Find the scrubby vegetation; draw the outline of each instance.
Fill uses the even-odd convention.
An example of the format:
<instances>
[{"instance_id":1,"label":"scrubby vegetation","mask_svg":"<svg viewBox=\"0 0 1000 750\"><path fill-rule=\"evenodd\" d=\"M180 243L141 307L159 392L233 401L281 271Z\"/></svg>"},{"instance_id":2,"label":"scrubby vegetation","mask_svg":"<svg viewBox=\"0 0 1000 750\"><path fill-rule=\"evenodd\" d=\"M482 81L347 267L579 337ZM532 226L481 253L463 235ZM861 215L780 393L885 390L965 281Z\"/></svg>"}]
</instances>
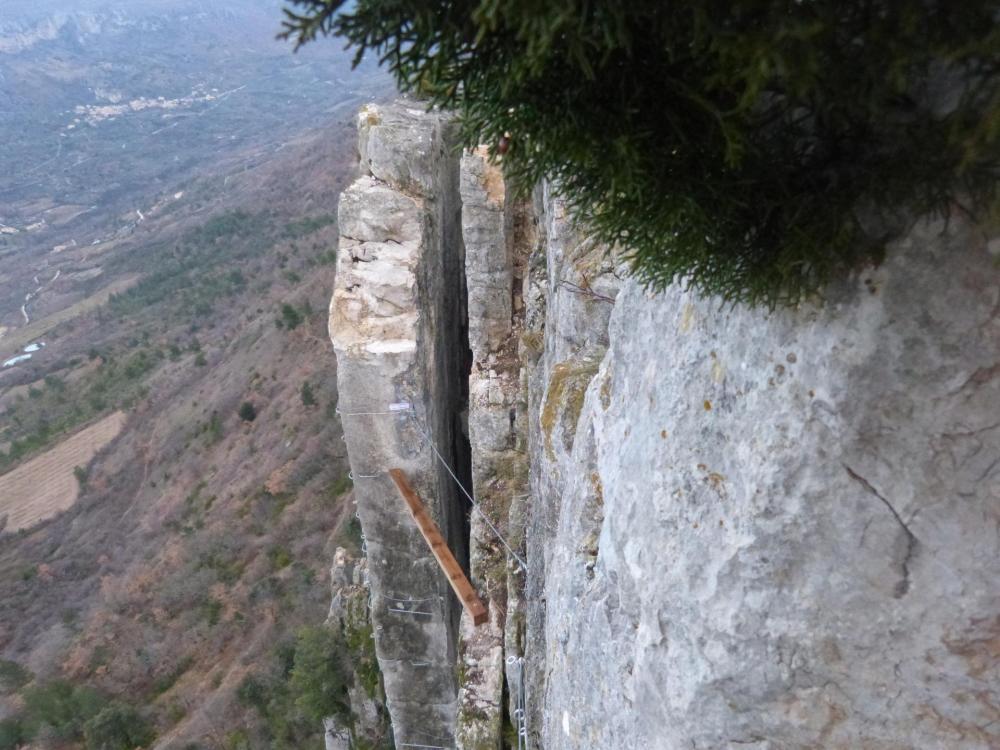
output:
<instances>
[{"instance_id":1,"label":"scrubby vegetation","mask_svg":"<svg viewBox=\"0 0 1000 750\"><path fill-rule=\"evenodd\" d=\"M147 747L156 736L149 724L133 707L117 701L107 706L84 724L84 738L88 750L135 750L135 748Z\"/></svg>"},{"instance_id":2,"label":"scrubby vegetation","mask_svg":"<svg viewBox=\"0 0 1000 750\"><path fill-rule=\"evenodd\" d=\"M0 416L0 441L8 444L6 451L0 450L0 473L50 446L76 428L118 409L129 410L149 395L149 383L164 363L188 360L197 367L208 367L208 361L195 332L212 317L215 306L247 291L248 283L240 265L258 259L287 236L301 237L331 224L330 216L307 217L281 226L270 213L229 211L185 232L176 242L148 247L108 262L109 274L147 272L137 284L111 298L96 314L107 324L120 324L128 334L88 351L88 361L49 375L14 400ZM296 304L281 303L279 321L290 330L298 327L310 316L309 300ZM217 418L210 425L209 441L216 437L221 427ZM76 370L81 371L69 386L67 379Z\"/></svg>"},{"instance_id":3,"label":"scrubby vegetation","mask_svg":"<svg viewBox=\"0 0 1000 750\"><path fill-rule=\"evenodd\" d=\"M333 551L331 534L340 518L340 497L327 491L347 469L329 449L337 427L321 410L296 407L335 403L334 376L316 363L314 340L322 333L310 306L329 290L319 258L329 245L314 238L294 247L294 241L331 224L331 216L289 220L295 213L229 212L179 236L105 259L107 274L145 274L138 283L74 322L77 331L54 332L49 350L70 355L39 361L34 379L0 391L0 474L48 448L86 424L120 408L131 412L129 438L73 472L86 497L35 535L7 534L0 569L0 599L14 616L4 622L7 654L29 653L44 632L60 632L58 667L36 677L11 660L0 662L0 750L31 747L124 750L151 746L155 734L176 733L176 747L206 749L322 748L322 726L296 704L299 694L292 686L296 631L305 624L320 622L329 604L329 589L323 578ZM238 702L234 693L247 664L274 691L259 711ZM284 307L295 336L276 330L270 316ZM265 374L245 365L259 361L274 367ZM253 430L237 429L242 419L257 420ZM201 711L208 697L219 716ZM133 528L143 528L143 540L126 536ZM308 683L309 670L300 667L298 681ZM289 371L287 385L277 375Z\"/></svg>"},{"instance_id":4,"label":"scrubby vegetation","mask_svg":"<svg viewBox=\"0 0 1000 750\"><path fill-rule=\"evenodd\" d=\"M828 0L794 3L779 0L685 3L657 0L580 2L363 0L348 6L341 0L289 0L285 33L303 44L322 34L340 35L356 48L358 61L369 50L390 68L400 87L460 113L466 144L492 143L512 181L528 188L549 178L600 241L625 249L639 278L656 288L681 278L702 291L752 303L795 303L846 270L881 259L887 240L914 214L960 210L981 213L994 208L1000 149L1000 50L994 1Z\"/></svg>"},{"instance_id":5,"label":"scrubby vegetation","mask_svg":"<svg viewBox=\"0 0 1000 750\"><path fill-rule=\"evenodd\" d=\"M192 322L202 321L208 318L218 303L246 290L247 282L239 263L260 254L275 242L275 232L271 229L273 218L266 214L232 211L211 219L203 225L190 231L170 247L159 249L156 269L127 291L112 297L109 306L111 314L123 318L139 314L156 304L161 314ZM149 258L125 256L120 262L122 272L142 271Z\"/></svg>"},{"instance_id":6,"label":"scrubby vegetation","mask_svg":"<svg viewBox=\"0 0 1000 750\"><path fill-rule=\"evenodd\" d=\"M296 239L310 235L322 228L336 223L336 216L332 214L325 214L316 216L308 217L290 222L285 225L283 233L283 237L292 239Z\"/></svg>"},{"instance_id":7,"label":"scrubby vegetation","mask_svg":"<svg viewBox=\"0 0 1000 750\"><path fill-rule=\"evenodd\" d=\"M300 392L300 397L301 401L304 406L313 406L318 403L311 385L307 380L302 385Z\"/></svg>"},{"instance_id":8,"label":"scrubby vegetation","mask_svg":"<svg viewBox=\"0 0 1000 750\"><path fill-rule=\"evenodd\" d=\"M349 721L350 707L347 695L348 673L344 647L335 631L320 626L302 629L299 634L296 645L294 667L291 674L291 686L296 704L305 716L317 721L330 716L338 716L344 721Z\"/></svg>"},{"instance_id":9,"label":"scrubby vegetation","mask_svg":"<svg viewBox=\"0 0 1000 750\"><path fill-rule=\"evenodd\" d=\"M117 345L94 357L91 367L85 366L70 390L62 379L51 375L40 384L30 388L26 396L18 396L4 411L0 439L10 440L7 452L0 452L0 473L27 457L47 448L59 439L79 427L119 408L129 409L148 394L146 379L165 357L164 352L146 342L135 339Z\"/></svg>"},{"instance_id":10,"label":"scrubby vegetation","mask_svg":"<svg viewBox=\"0 0 1000 750\"><path fill-rule=\"evenodd\" d=\"M349 684L344 648L335 632L323 627L307 627L300 630L295 640L283 642L276 647L271 663L245 677L237 692L238 701L257 715L265 746L277 750L296 748L322 748L322 742L315 734L324 717L337 716L346 721L350 720L346 691ZM242 741L246 747L256 746L247 735Z\"/></svg>"},{"instance_id":11,"label":"scrubby vegetation","mask_svg":"<svg viewBox=\"0 0 1000 750\"><path fill-rule=\"evenodd\" d=\"M253 422L257 416L257 411L252 402L244 401L240 406L238 413L239 418L245 422Z\"/></svg>"},{"instance_id":12,"label":"scrubby vegetation","mask_svg":"<svg viewBox=\"0 0 1000 750\"><path fill-rule=\"evenodd\" d=\"M155 736L150 724L135 708L119 701L112 701L89 687L61 680L30 684L22 690L23 711L0 722L0 750L16 750L27 743L38 742L43 746L82 740L87 750L128 750L148 746Z\"/></svg>"},{"instance_id":13,"label":"scrubby vegetation","mask_svg":"<svg viewBox=\"0 0 1000 750\"><path fill-rule=\"evenodd\" d=\"M32 676L30 672L21 665L14 661L6 659L0 659L0 694L5 694L17 691L31 680Z\"/></svg>"},{"instance_id":14,"label":"scrubby vegetation","mask_svg":"<svg viewBox=\"0 0 1000 750\"><path fill-rule=\"evenodd\" d=\"M51 322L33 359L3 370L0 387L0 473L18 467L112 412L121 434L91 460L51 452L38 471L71 485L87 482L76 503L31 529L0 528L0 656L18 661L0 661L0 749L73 750L162 746L186 750L322 748L323 727L298 710L290 685L297 630L322 621L330 605L328 572L344 502L327 489L348 472L338 426L324 408L337 402L332 352L317 345L325 338L324 321L309 312L328 299L337 231L328 209L354 169L354 135L348 123L335 122L313 136L289 132L278 156L240 144L248 161L201 162L192 184L169 184L178 171L164 159L169 175L122 199L146 217L98 206L70 228L54 225L22 239L38 243L39 253L8 256L0 284L7 290L46 288L27 308L33 322ZM280 676L289 697L265 717L236 700L237 687L249 672L267 682ZM80 245L50 256L48 233L76 233ZM298 315L294 331L274 327L285 303ZM261 415L251 427L241 422L237 412L245 400ZM303 382L322 408L303 408ZM20 294L7 322L20 324ZM43 255L52 267L42 272L35 265ZM9 330L2 344L15 354Z\"/></svg>"},{"instance_id":15,"label":"scrubby vegetation","mask_svg":"<svg viewBox=\"0 0 1000 750\"><path fill-rule=\"evenodd\" d=\"M304 316L296 307L287 303L281 305L280 313L280 317L276 319L276 323L279 327L283 327L292 330L296 328L303 322Z\"/></svg>"}]
</instances>

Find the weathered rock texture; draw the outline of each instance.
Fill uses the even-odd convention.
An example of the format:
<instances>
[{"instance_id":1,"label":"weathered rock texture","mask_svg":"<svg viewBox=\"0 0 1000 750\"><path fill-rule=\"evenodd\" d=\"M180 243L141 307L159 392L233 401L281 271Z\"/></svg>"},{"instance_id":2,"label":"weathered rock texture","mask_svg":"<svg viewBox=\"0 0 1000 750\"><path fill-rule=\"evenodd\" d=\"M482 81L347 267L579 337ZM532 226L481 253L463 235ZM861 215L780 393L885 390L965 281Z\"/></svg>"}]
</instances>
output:
<instances>
[{"instance_id":1,"label":"weathered rock texture","mask_svg":"<svg viewBox=\"0 0 1000 750\"><path fill-rule=\"evenodd\" d=\"M546 704L546 619L551 616L546 601L553 542L560 538L558 523L562 496L570 479L593 480L593 466L572 463L572 448L586 391L608 346L608 323L620 284L611 254L585 236L569 219L564 204L544 189L537 191L535 208L538 218L540 241L530 260L525 284L526 318L520 346L529 396L529 430L532 495L521 512L526 529L529 570L526 592L525 682L528 739L532 748L541 748ZM593 532L564 541L585 554L586 564L592 565L597 552ZM580 675L583 680L603 679L599 670ZM554 577L566 571L551 571Z\"/></svg>"},{"instance_id":2,"label":"weathered rock texture","mask_svg":"<svg viewBox=\"0 0 1000 750\"><path fill-rule=\"evenodd\" d=\"M396 744L452 746L457 696L455 666L459 609L449 587L385 471L401 467L435 518L460 561L467 557L464 507L454 483L432 453L431 441L456 470L468 465L467 446L458 416L466 401L468 358L465 328L463 255L458 197L458 159L447 119L403 103L384 108L368 107L359 115L359 142L363 176L342 194L338 216L341 236L336 285L330 309L330 332L338 359L339 402L367 551L375 642ZM392 412L392 404L412 404L412 411Z\"/></svg>"},{"instance_id":3,"label":"weathered rock texture","mask_svg":"<svg viewBox=\"0 0 1000 750\"><path fill-rule=\"evenodd\" d=\"M347 750L359 746L374 750L392 746L388 741L391 729L385 706L385 698L375 656L369 605L369 589L365 559L355 559L344 547L337 547L331 569L331 604L325 626L334 630L346 646L346 653L353 667L352 684L347 691L351 717L330 717L324 721L325 750Z\"/></svg>"},{"instance_id":4,"label":"weathered rock texture","mask_svg":"<svg viewBox=\"0 0 1000 750\"><path fill-rule=\"evenodd\" d=\"M462 231L466 253L465 267L469 312L469 340L472 353L468 421L471 450L473 491L482 514L473 514L470 543L472 579L489 601L491 618L488 626L475 628L464 614L461 645L461 682L457 745L460 750L488 750L501 747L504 708L503 695L505 671L504 637L509 599L518 597L524 573L496 534L501 532L511 546L520 542L511 536L507 521L512 498L523 496L527 484L526 417L517 340L523 323L522 279L533 232L531 218L526 203L508 198L500 168L489 163L485 147L464 155L461 162ZM508 597L508 575L514 585L515 597Z\"/></svg>"},{"instance_id":5,"label":"weathered rock texture","mask_svg":"<svg viewBox=\"0 0 1000 750\"><path fill-rule=\"evenodd\" d=\"M529 646L535 747L555 748L1000 748L1000 272L981 234L960 219L920 225L893 247L885 264L831 289L826 304L773 313L726 307L675 288L654 296L627 282L616 300L603 353L604 319L579 307L589 302L557 297L556 279L582 250L553 242L564 230L548 201L548 303L533 456L534 515L529 534L532 595Z\"/></svg>"},{"instance_id":6,"label":"weathered rock texture","mask_svg":"<svg viewBox=\"0 0 1000 750\"><path fill-rule=\"evenodd\" d=\"M1000 748L1000 271L981 232L962 219L920 224L891 248L885 263L830 288L825 302L774 312L728 307L675 287L654 296L625 280L615 256L574 227L559 199L537 190L533 208L515 200L481 150L464 156L460 177L446 120L403 107L362 112L360 143L366 174L343 195L340 211L341 253L330 328L338 354L341 404L368 551L376 642L397 744L492 749L500 745L505 660L524 656L528 747L672 750L850 748ZM397 465L408 472L460 554L469 532L454 482L440 471L422 438L424 425L488 515L529 563L525 576L477 514L471 524L471 577L490 606L490 625L458 628L457 606L383 471ZM364 415L396 402L412 402L415 413ZM517 663L506 670L507 699L516 704ZM457 416L468 404L469 456Z\"/></svg>"}]
</instances>

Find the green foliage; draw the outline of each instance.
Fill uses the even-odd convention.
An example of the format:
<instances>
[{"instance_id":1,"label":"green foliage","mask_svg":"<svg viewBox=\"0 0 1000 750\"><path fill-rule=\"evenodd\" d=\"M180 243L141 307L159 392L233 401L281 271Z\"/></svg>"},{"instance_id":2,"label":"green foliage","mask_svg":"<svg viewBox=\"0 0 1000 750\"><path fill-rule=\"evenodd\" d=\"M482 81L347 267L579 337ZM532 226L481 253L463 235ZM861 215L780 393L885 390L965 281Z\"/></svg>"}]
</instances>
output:
<instances>
[{"instance_id":1,"label":"green foliage","mask_svg":"<svg viewBox=\"0 0 1000 750\"><path fill-rule=\"evenodd\" d=\"M215 572L219 581L227 585L232 585L241 578L245 569L245 564L237 558L233 551L223 550L214 550L208 553L202 554L197 565L197 569L209 569Z\"/></svg>"},{"instance_id":2,"label":"green foliage","mask_svg":"<svg viewBox=\"0 0 1000 750\"><path fill-rule=\"evenodd\" d=\"M166 714L168 722L172 725L176 725L186 717L188 712L186 707L182 702L174 701L168 705Z\"/></svg>"},{"instance_id":3,"label":"green foliage","mask_svg":"<svg viewBox=\"0 0 1000 750\"><path fill-rule=\"evenodd\" d=\"M327 494L332 500L353 489L353 482L349 474L344 474L338 479L331 483L327 490Z\"/></svg>"},{"instance_id":4,"label":"green foliage","mask_svg":"<svg viewBox=\"0 0 1000 750\"><path fill-rule=\"evenodd\" d=\"M255 713L264 732L265 746L274 750L302 750L323 747L317 728L321 726L315 716L326 717L337 711L328 709L323 686L324 675L331 674L324 661L331 643L306 635L295 642L284 641L277 644L270 668L249 674L238 687L236 697L238 702ZM346 710L346 694L340 692L341 710ZM300 702L303 688L307 697ZM318 714L307 710L314 707ZM339 684L339 678L334 672L334 678Z\"/></svg>"},{"instance_id":5,"label":"green foliage","mask_svg":"<svg viewBox=\"0 0 1000 750\"><path fill-rule=\"evenodd\" d=\"M213 411L208 422L203 425L202 432L205 436L205 440L208 445L214 445L220 442L224 435L222 422L220 417L217 412Z\"/></svg>"},{"instance_id":6,"label":"green foliage","mask_svg":"<svg viewBox=\"0 0 1000 750\"><path fill-rule=\"evenodd\" d=\"M17 718L0 719L0 750L17 750L23 745L27 743L30 739L27 734L21 720Z\"/></svg>"},{"instance_id":7,"label":"green foliage","mask_svg":"<svg viewBox=\"0 0 1000 750\"><path fill-rule=\"evenodd\" d=\"M317 403L311 384L307 381L302 384L300 395L302 404L306 406L315 406Z\"/></svg>"},{"instance_id":8,"label":"green foliage","mask_svg":"<svg viewBox=\"0 0 1000 750\"><path fill-rule=\"evenodd\" d=\"M283 233L284 237L291 239L295 239L303 237L313 233L322 228L336 223L336 216L332 214L324 214L296 220L289 222L285 225Z\"/></svg>"},{"instance_id":9,"label":"green foliage","mask_svg":"<svg viewBox=\"0 0 1000 750\"><path fill-rule=\"evenodd\" d=\"M87 750L131 750L149 745L156 736L149 723L135 708L119 702L114 702L84 724L84 736Z\"/></svg>"},{"instance_id":10,"label":"green foliage","mask_svg":"<svg viewBox=\"0 0 1000 750\"><path fill-rule=\"evenodd\" d=\"M203 528L205 524L205 514L210 510L216 499L214 495L202 497L201 493L206 488L203 480L186 496L179 517L170 518L165 523L166 527L185 535L189 535ZM210 566L202 566L199 560L198 568Z\"/></svg>"},{"instance_id":11,"label":"green foliage","mask_svg":"<svg viewBox=\"0 0 1000 750\"><path fill-rule=\"evenodd\" d=\"M0 659L0 694L6 694L18 691L32 679L32 673L15 661L4 659Z\"/></svg>"},{"instance_id":12,"label":"green foliage","mask_svg":"<svg viewBox=\"0 0 1000 750\"><path fill-rule=\"evenodd\" d=\"M362 624L356 624L352 627L346 628L345 637L345 643L359 682L369 698L374 699L378 697L380 679L381 675L374 646L373 633L370 623L365 619Z\"/></svg>"},{"instance_id":13,"label":"green foliage","mask_svg":"<svg viewBox=\"0 0 1000 750\"><path fill-rule=\"evenodd\" d=\"M253 404L248 401L244 401L239 408L238 415L244 422L253 422L257 416L257 412Z\"/></svg>"},{"instance_id":14,"label":"green foliage","mask_svg":"<svg viewBox=\"0 0 1000 750\"><path fill-rule=\"evenodd\" d=\"M98 714L106 705L106 701L95 690L61 680L45 683L33 684L25 689L22 694L24 701L24 726L29 736L34 737L43 728L54 738L62 740L79 740L82 736L84 725L87 721Z\"/></svg>"},{"instance_id":15,"label":"green foliage","mask_svg":"<svg viewBox=\"0 0 1000 750\"><path fill-rule=\"evenodd\" d=\"M728 300L772 305L794 303L850 269L881 259L886 242L915 214L951 212L959 199L974 213L994 205L1000 152L1000 33L994 0L819 0L791 3L781 0L687 3L652 0L536 3L532 0L288 0L284 32L301 44L328 33L345 37L360 58L369 50L387 64L402 89L423 95L430 104L459 110L465 144L494 143L512 183L528 188L548 178L599 241L625 249L639 278L656 289L678 279Z\"/></svg>"},{"instance_id":16,"label":"green foliage","mask_svg":"<svg viewBox=\"0 0 1000 750\"><path fill-rule=\"evenodd\" d=\"M284 327L290 330L294 329L303 322L303 316L292 304L284 303L281 307L280 312L281 316L279 320L280 327Z\"/></svg>"},{"instance_id":17,"label":"green foliage","mask_svg":"<svg viewBox=\"0 0 1000 750\"><path fill-rule=\"evenodd\" d=\"M223 603L213 597L209 597L202 601L199 607L199 611L201 616L210 627L216 626L220 621L223 608Z\"/></svg>"},{"instance_id":18,"label":"green foliage","mask_svg":"<svg viewBox=\"0 0 1000 750\"><path fill-rule=\"evenodd\" d=\"M271 548L268 552L268 557L272 570L276 571L284 568L291 564L293 560L291 551L285 547L280 545Z\"/></svg>"},{"instance_id":19,"label":"green foliage","mask_svg":"<svg viewBox=\"0 0 1000 750\"><path fill-rule=\"evenodd\" d=\"M62 379L51 375L45 378L45 387L36 389L37 396L13 401L0 420L0 442L10 441L6 454L0 452L0 473L22 460L47 448L72 431L116 408L128 409L147 394L146 382L162 359L162 355L152 349L142 348L136 342L121 345L96 358L101 363L81 376L70 393Z\"/></svg>"},{"instance_id":20,"label":"green foliage","mask_svg":"<svg viewBox=\"0 0 1000 750\"><path fill-rule=\"evenodd\" d=\"M352 514L348 518L341 527L336 537L336 545L344 547L355 556L360 555L363 541L360 521Z\"/></svg>"},{"instance_id":21,"label":"green foliage","mask_svg":"<svg viewBox=\"0 0 1000 750\"><path fill-rule=\"evenodd\" d=\"M350 713L350 706L347 694L349 683L346 673L343 650L337 639L336 632L321 626L306 628L300 631L296 643L294 666L291 676L291 688L295 696L296 704L306 716L318 722L328 716L339 716L347 721Z\"/></svg>"},{"instance_id":22,"label":"green foliage","mask_svg":"<svg viewBox=\"0 0 1000 750\"><path fill-rule=\"evenodd\" d=\"M242 705L254 708L261 711L267 707L269 690L266 684L254 675L247 675L237 689L236 695L237 699Z\"/></svg>"},{"instance_id":23,"label":"green foliage","mask_svg":"<svg viewBox=\"0 0 1000 750\"><path fill-rule=\"evenodd\" d=\"M155 364L155 359L146 350L140 350L128 358L122 370L124 377L131 381L140 378L151 370Z\"/></svg>"},{"instance_id":24,"label":"green foliage","mask_svg":"<svg viewBox=\"0 0 1000 750\"><path fill-rule=\"evenodd\" d=\"M80 466L75 466L73 469L73 473L78 483L79 488L81 492L85 491L86 489L89 476L87 469Z\"/></svg>"},{"instance_id":25,"label":"green foliage","mask_svg":"<svg viewBox=\"0 0 1000 750\"><path fill-rule=\"evenodd\" d=\"M169 671L156 679L153 685L153 693L156 695L161 695L171 689L176 683L194 664L194 657L187 656L182 659Z\"/></svg>"},{"instance_id":26,"label":"green foliage","mask_svg":"<svg viewBox=\"0 0 1000 750\"><path fill-rule=\"evenodd\" d=\"M245 729L238 729L231 732L227 733L224 743L225 750L250 750L252 746L249 735Z\"/></svg>"},{"instance_id":27,"label":"green foliage","mask_svg":"<svg viewBox=\"0 0 1000 750\"><path fill-rule=\"evenodd\" d=\"M233 264L262 252L273 241L268 231L271 218L265 214L252 214L242 211L233 211L214 217L201 226L189 231L177 242L168 248L158 248L154 270L126 291L113 296L109 303L110 312L121 319L135 317L152 307L156 307L161 318L195 322L208 318L218 300L237 295L244 291L247 284L245 276ZM146 272L150 264L146 255L121 259L121 272Z\"/></svg>"}]
</instances>

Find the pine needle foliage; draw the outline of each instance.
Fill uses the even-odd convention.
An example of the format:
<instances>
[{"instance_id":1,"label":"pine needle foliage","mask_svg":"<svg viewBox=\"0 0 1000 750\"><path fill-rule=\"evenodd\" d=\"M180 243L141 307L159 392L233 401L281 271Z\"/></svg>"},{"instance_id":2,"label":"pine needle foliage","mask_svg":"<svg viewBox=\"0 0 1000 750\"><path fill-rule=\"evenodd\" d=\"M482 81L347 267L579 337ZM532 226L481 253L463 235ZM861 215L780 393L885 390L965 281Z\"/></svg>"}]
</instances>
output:
<instances>
[{"instance_id":1,"label":"pine needle foliage","mask_svg":"<svg viewBox=\"0 0 1000 750\"><path fill-rule=\"evenodd\" d=\"M505 142L504 168L513 183L529 186L548 178L602 242L624 248L638 276L655 289L679 280L727 300L770 305L791 304L823 288L834 276L881 258L887 241L914 215L993 209L1000 152L1000 30L997 0L630 0L355 0L287 0L284 36L302 44L328 34L345 38L359 59L371 51L392 71L401 89L424 96L432 105L459 111L466 145Z\"/></svg>"}]
</instances>

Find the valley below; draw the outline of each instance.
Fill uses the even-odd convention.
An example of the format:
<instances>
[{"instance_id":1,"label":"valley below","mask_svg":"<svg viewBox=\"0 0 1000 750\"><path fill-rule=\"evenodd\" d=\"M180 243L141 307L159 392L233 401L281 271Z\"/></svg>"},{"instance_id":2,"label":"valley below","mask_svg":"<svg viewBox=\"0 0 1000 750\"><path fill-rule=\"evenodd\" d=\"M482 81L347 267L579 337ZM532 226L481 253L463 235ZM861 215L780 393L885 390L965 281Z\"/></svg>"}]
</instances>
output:
<instances>
[{"instance_id":1,"label":"valley below","mask_svg":"<svg viewBox=\"0 0 1000 750\"><path fill-rule=\"evenodd\" d=\"M277 3L247 2L80 3L71 13L55 2L6 4L0 11L0 400L0 747L83 747L83 724L103 709L134 718L160 748L322 747L322 724L296 707L288 684L297 643L322 624L329 604L328 571L336 546L359 546L348 513L351 485L337 416L336 367L323 315L334 279L337 195L356 171L353 115L360 102L386 94L386 80L369 67L351 72L348 57L333 45L297 56L274 38L281 19Z\"/></svg>"}]
</instances>

